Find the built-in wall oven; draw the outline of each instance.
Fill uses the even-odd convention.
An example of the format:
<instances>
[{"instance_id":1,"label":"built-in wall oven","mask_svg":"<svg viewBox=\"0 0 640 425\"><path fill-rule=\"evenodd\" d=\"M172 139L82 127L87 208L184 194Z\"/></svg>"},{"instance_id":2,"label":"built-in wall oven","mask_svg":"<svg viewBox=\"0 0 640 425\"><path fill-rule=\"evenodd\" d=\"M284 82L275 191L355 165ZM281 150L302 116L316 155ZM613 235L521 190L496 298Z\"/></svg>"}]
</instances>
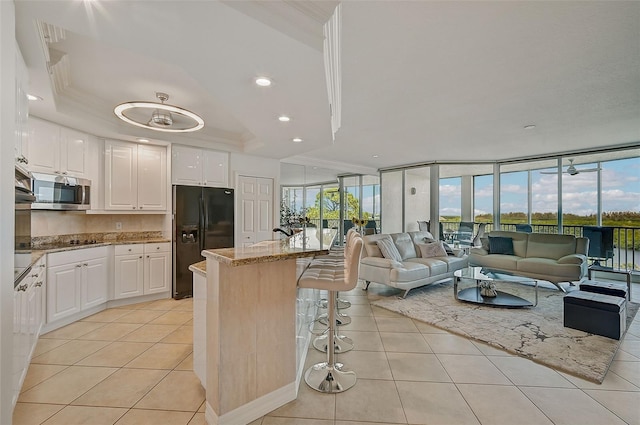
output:
<instances>
[{"instance_id":1,"label":"built-in wall oven","mask_svg":"<svg viewBox=\"0 0 640 425\"><path fill-rule=\"evenodd\" d=\"M14 252L14 287L19 284L22 279L29 271L31 264L31 207L35 199L31 189L32 185L31 173L17 166L15 172L15 229Z\"/></svg>"},{"instance_id":2,"label":"built-in wall oven","mask_svg":"<svg viewBox=\"0 0 640 425\"><path fill-rule=\"evenodd\" d=\"M35 197L35 201L32 206L33 209L62 210L86 210L90 209L90 197L91 181L87 179L49 174L37 173L33 173L32 191Z\"/></svg>"}]
</instances>

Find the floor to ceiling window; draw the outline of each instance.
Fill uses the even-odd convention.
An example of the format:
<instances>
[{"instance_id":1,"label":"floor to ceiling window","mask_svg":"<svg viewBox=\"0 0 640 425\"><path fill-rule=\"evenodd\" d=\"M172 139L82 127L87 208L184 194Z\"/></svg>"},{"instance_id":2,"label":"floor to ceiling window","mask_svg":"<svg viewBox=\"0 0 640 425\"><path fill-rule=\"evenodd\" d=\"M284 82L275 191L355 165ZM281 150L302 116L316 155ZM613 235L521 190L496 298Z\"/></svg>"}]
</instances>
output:
<instances>
[{"instance_id":1,"label":"floor to ceiling window","mask_svg":"<svg viewBox=\"0 0 640 425\"><path fill-rule=\"evenodd\" d=\"M474 202L473 221L477 223L493 223L493 174L487 175L476 175L473 179L473 198Z\"/></svg>"},{"instance_id":2,"label":"floor to ceiling window","mask_svg":"<svg viewBox=\"0 0 640 425\"><path fill-rule=\"evenodd\" d=\"M508 165L501 168L500 181L500 223L503 228L514 230L516 224L528 223L529 206L528 199L529 175L528 171L510 171L510 169L519 168L517 165Z\"/></svg>"}]
</instances>

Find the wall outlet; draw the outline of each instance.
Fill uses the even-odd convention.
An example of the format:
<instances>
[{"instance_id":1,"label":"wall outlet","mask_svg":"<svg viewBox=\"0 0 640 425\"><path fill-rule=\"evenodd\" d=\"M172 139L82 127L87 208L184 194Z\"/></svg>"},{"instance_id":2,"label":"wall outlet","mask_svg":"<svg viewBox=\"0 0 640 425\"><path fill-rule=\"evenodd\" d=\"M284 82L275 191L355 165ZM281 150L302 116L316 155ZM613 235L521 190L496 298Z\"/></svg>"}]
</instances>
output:
<instances>
[{"instance_id":1,"label":"wall outlet","mask_svg":"<svg viewBox=\"0 0 640 425\"><path fill-rule=\"evenodd\" d=\"M122 230L122 223L120 222L116 222L116 230Z\"/></svg>"}]
</instances>

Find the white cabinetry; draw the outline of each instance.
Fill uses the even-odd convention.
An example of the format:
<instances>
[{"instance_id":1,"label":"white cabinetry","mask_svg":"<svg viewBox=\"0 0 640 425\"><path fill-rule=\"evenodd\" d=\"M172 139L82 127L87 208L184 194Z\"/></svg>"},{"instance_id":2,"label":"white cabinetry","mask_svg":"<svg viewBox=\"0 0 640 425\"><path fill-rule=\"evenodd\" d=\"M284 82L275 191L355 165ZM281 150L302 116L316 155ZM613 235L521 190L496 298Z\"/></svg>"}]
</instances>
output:
<instances>
[{"instance_id":1,"label":"white cabinetry","mask_svg":"<svg viewBox=\"0 0 640 425\"><path fill-rule=\"evenodd\" d=\"M42 257L32 268L30 273L20 283L14 290L13 350L13 404L17 401L24 379L44 321L44 297L46 274L46 257Z\"/></svg>"},{"instance_id":2,"label":"white cabinetry","mask_svg":"<svg viewBox=\"0 0 640 425\"><path fill-rule=\"evenodd\" d=\"M27 97L28 89L28 71L24 60L18 47L16 45L16 61L15 86L16 90L15 105L15 137L14 154L16 162L25 166L28 161L27 145L28 129L28 122L29 102Z\"/></svg>"},{"instance_id":3,"label":"white cabinetry","mask_svg":"<svg viewBox=\"0 0 640 425\"><path fill-rule=\"evenodd\" d=\"M105 210L142 211L167 211L167 148L163 146L143 145L127 142L107 140L105 144Z\"/></svg>"},{"instance_id":4,"label":"white cabinetry","mask_svg":"<svg viewBox=\"0 0 640 425\"><path fill-rule=\"evenodd\" d=\"M88 143L88 135L84 133L49 122L31 117L29 121L29 170L38 172L86 178Z\"/></svg>"},{"instance_id":5,"label":"white cabinetry","mask_svg":"<svg viewBox=\"0 0 640 425\"><path fill-rule=\"evenodd\" d=\"M119 245L115 247L115 267L114 298L118 299L164 292L169 291L171 282L171 243L161 243Z\"/></svg>"},{"instance_id":6,"label":"white cabinetry","mask_svg":"<svg viewBox=\"0 0 640 425\"><path fill-rule=\"evenodd\" d=\"M49 254L49 267L47 273L47 322L54 322L88 309L98 306L107 302L109 277L108 265L108 247L96 247Z\"/></svg>"},{"instance_id":7,"label":"white cabinetry","mask_svg":"<svg viewBox=\"0 0 640 425\"><path fill-rule=\"evenodd\" d=\"M229 160L228 153L223 152L176 145L172 145L172 184L198 186L221 187L228 187L228 166Z\"/></svg>"},{"instance_id":8,"label":"white cabinetry","mask_svg":"<svg viewBox=\"0 0 640 425\"><path fill-rule=\"evenodd\" d=\"M145 244L144 249L144 294L149 294L165 292L170 290L171 274L171 243L167 243Z\"/></svg>"}]
</instances>

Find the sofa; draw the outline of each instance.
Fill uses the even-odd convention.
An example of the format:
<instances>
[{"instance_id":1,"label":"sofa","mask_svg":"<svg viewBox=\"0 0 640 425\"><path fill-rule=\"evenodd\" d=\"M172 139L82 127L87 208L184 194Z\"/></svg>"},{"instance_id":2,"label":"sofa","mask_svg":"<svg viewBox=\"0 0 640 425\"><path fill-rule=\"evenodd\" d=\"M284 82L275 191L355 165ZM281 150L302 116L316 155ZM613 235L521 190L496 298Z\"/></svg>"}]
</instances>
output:
<instances>
[{"instance_id":1,"label":"sofa","mask_svg":"<svg viewBox=\"0 0 640 425\"><path fill-rule=\"evenodd\" d=\"M468 256L461 250L453 250L449 255L445 252L436 256L422 257L423 252L434 238L430 232L424 231L387 234L377 234L364 236L364 247L360 262L360 269L359 278L366 282L365 291L373 281L403 290L402 298L406 297L409 291L414 288L452 278L454 271L468 267ZM382 238L392 242L400 255L400 259L385 258L379 245ZM442 242L431 242L438 244Z\"/></svg>"},{"instance_id":2,"label":"sofa","mask_svg":"<svg viewBox=\"0 0 640 425\"><path fill-rule=\"evenodd\" d=\"M561 290L566 292L558 283L567 281L571 284L582 279L587 276L588 270L587 256L590 239L568 235L516 232L502 231L491 231L485 241L483 237L483 247L472 247L469 254L469 264L473 266L480 266L496 270L508 272L535 279L549 281ZM509 239L513 249L509 252Z\"/></svg>"}]
</instances>

